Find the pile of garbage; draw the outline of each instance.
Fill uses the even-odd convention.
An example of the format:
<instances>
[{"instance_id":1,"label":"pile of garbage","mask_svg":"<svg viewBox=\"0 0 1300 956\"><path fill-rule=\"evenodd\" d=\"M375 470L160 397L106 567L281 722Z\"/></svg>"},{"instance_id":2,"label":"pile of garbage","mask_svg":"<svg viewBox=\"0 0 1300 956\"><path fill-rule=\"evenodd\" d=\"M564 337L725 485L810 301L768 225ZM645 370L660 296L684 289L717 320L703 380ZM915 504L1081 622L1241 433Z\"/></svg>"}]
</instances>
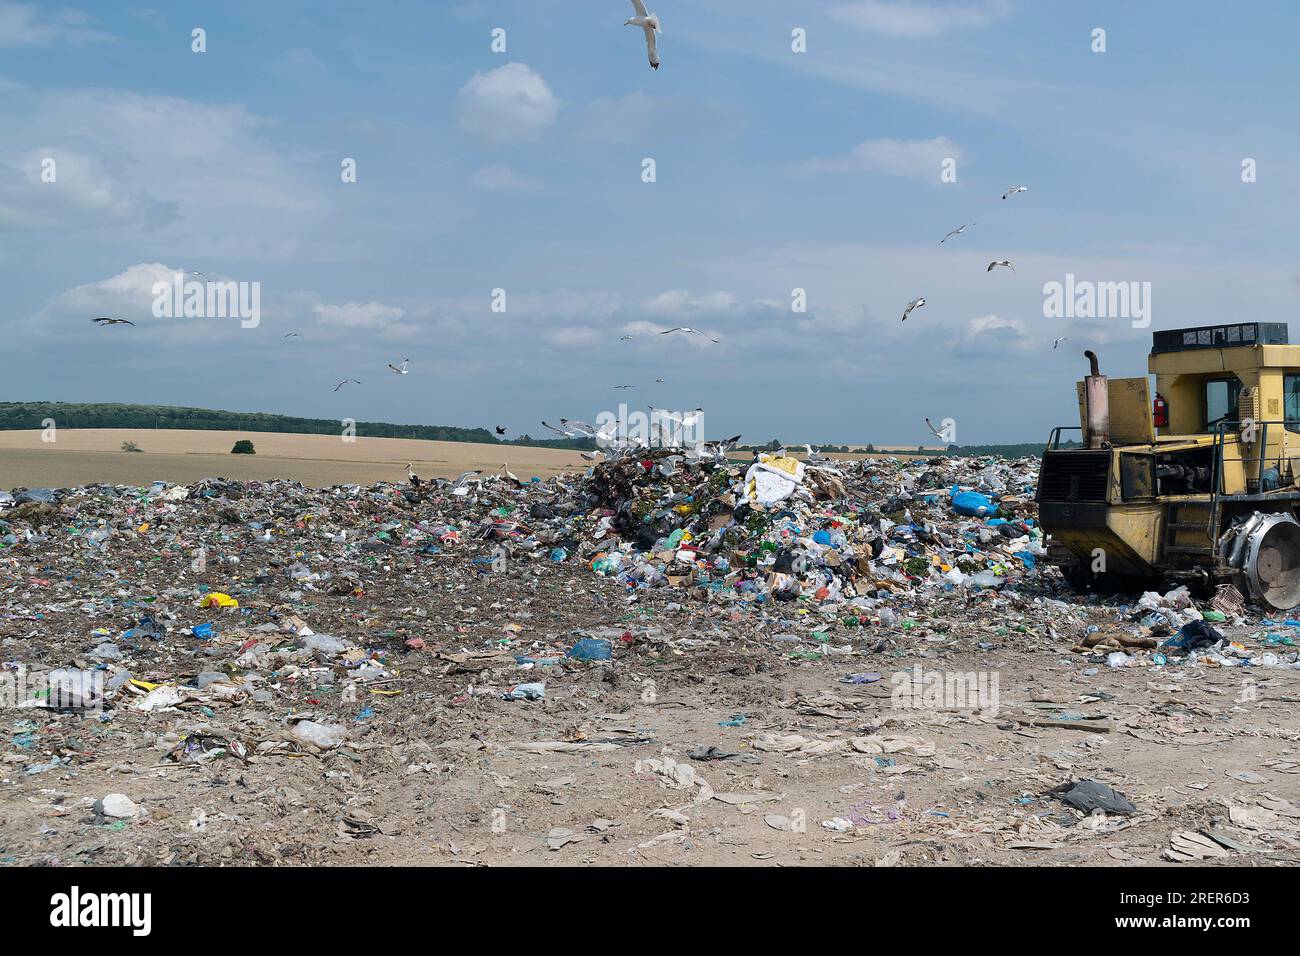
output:
<instances>
[{"instance_id":1,"label":"pile of garbage","mask_svg":"<svg viewBox=\"0 0 1300 956\"><path fill-rule=\"evenodd\" d=\"M616 578L630 588L665 586L693 589L725 601L790 601L804 596L824 608L844 605L867 611L896 595L962 588L996 588L1037 575L1037 562L1045 553L1032 496L1037 478L1037 460L938 458L927 460L804 461L778 454L759 454L749 465L719 460L690 466L668 451L597 465L586 482L587 508L569 525L567 541L550 555L562 561L572 553L596 572Z\"/></svg>"},{"instance_id":2,"label":"pile of garbage","mask_svg":"<svg viewBox=\"0 0 1300 956\"><path fill-rule=\"evenodd\" d=\"M758 454L750 464L724 459L690 460L670 449L656 449L639 456L601 463L579 478L522 481L508 472L407 485L341 486L317 491L292 481L237 482L211 478L187 487L158 482L146 489L99 485L64 490L23 488L0 499L0 553L38 549L50 533L48 525L64 525L88 554L111 549L114 535L146 535L161 548L207 554L256 586L284 576L301 587L348 589L357 585L357 574L343 558L381 556L393 550L429 555L462 548L487 570L518 559L581 564L632 589L671 587L716 601L744 603L807 599L824 610L872 611L899 596L960 589L995 589L1036 577L1044 548L1033 501L1038 461L942 457L928 460L803 461L780 454ZM285 545L279 567L243 568L240 541Z\"/></svg>"},{"instance_id":3,"label":"pile of garbage","mask_svg":"<svg viewBox=\"0 0 1300 956\"><path fill-rule=\"evenodd\" d=\"M1106 665L1111 668L1138 666L1195 665L1211 667L1250 667L1300 669L1300 620L1288 619L1279 622L1268 618L1253 620L1240 593L1230 584L1221 585L1205 610L1200 610L1187 586L1176 587L1163 594L1153 591L1143 593L1134 606L1118 609L1128 622L1122 627L1107 629L1092 624L1076 651L1092 654L1106 653ZM1214 625L1250 628L1257 625L1265 628L1244 639L1230 640Z\"/></svg>"}]
</instances>

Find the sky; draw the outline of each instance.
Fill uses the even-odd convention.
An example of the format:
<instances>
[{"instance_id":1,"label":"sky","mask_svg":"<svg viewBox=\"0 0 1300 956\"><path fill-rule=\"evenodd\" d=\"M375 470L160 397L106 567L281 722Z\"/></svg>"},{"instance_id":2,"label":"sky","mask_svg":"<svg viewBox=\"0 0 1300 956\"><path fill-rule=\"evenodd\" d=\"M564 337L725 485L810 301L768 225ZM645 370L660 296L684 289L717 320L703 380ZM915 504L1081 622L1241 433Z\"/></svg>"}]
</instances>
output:
<instances>
[{"instance_id":1,"label":"sky","mask_svg":"<svg viewBox=\"0 0 1300 956\"><path fill-rule=\"evenodd\" d=\"M1291 3L1123 2L658 0L660 70L651 71L629 0L485 0L368 4L322 0L53 4L0 1L0 401L137 402L394 422L494 427L540 436L540 419L595 419L619 408L704 409L705 438L932 445L924 420L952 419L959 444L1034 441L1078 420L1074 386L1091 347L1110 376L1145 374L1151 331L1230 321L1288 321L1300 297L1294 214L1300 165L1295 48L1300 9ZM257 325L232 317L156 314L156 284L178 272L258 290ZM1148 315L1048 315L1046 287L1067 279L1145 287ZM130 318L136 326L95 326L96 315ZM409 375L388 371L409 357Z\"/></svg>"}]
</instances>

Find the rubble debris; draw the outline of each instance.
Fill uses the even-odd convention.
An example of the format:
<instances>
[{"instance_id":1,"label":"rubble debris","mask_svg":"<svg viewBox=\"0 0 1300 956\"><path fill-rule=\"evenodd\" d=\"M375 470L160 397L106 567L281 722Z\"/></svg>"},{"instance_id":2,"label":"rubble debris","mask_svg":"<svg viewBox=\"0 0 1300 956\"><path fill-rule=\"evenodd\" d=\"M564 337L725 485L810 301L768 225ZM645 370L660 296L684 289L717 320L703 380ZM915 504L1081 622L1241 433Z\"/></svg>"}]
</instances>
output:
<instances>
[{"instance_id":1,"label":"rubble debris","mask_svg":"<svg viewBox=\"0 0 1300 956\"><path fill-rule=\"evenodd\" d=\"M482 473L471 480L310 488L288 480L24 490L0 496L0 672L17 696L0 714L0 774L10 855L19 862L304 863L357 860L393 834L430 833L419 845L466 856L464 832L482 832L480 860L573 845L606 862L745 847L746 858L765 859L815 837L848 855L864 833L900 843L866 859L912 864L954 859L1086 861L1084 842L1163 821L1146 843L1154 857L1175 833L1209 833L1271 853L1295 852L1295 817L1267 793L1300 773L1291 708L1270 705L1297 695L1300 620L1268 618L1222 589L1208 603L1184 586L1134 596L1076 592L1049 566L1033 499L1038 461L956 457L816 462L773 453L750 461L686 457L658 448L543 481ZM1061 809L1050 790L1067 773L1076 789L1098 774L1138 797L1144 813L1110 787L1104 826ZM797 807L825 822L795 840L765 819L792 820ZM1199 762L1207 744L1241 735L1251 752L1216 747L1212 774ZM67 818L99 801L96 823L78 831ZM112 816L122 789L146 816ZM151 828L147 842L110 828Z\"/></svg>"}]
</instances>

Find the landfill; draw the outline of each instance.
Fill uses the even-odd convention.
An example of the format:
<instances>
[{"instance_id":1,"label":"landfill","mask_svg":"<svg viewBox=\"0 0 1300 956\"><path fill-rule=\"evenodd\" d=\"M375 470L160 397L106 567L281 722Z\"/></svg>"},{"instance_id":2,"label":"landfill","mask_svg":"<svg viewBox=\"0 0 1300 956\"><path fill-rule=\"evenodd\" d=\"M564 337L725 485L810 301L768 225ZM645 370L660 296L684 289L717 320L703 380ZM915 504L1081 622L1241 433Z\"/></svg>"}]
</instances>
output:
<instances>
[{"instance_id":1,"label":"landfill","mask_svg":"<svg viewBox=\"0 0 1300 956\"><path fill-rule=\"evenodd\" d=\"M1260 612L1228 586L1206 595L1182 585L1130 596L1074 592L1050 565L1034 504L1037 458L806 460L780 453L689 459L658 449L597 464L584 475L525 480L509 474L317 489L286 480L0 491L0 676L3 680L0 861L10 865L347 864L540 865L550 863L961 865L1132 863L1294 865L1300 848L1300 620Z\"/></svg>"}]
</instances>

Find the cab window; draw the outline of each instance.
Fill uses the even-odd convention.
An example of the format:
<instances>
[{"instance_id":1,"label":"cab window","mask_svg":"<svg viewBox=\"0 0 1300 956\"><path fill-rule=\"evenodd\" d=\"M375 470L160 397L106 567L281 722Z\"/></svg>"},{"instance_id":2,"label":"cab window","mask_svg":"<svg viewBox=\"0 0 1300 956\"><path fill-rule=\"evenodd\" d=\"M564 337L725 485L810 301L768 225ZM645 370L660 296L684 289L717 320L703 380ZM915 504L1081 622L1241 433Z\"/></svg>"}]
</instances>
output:
<instances>
[{"instance_id":1,"label":"cab window","mask_svg":"<svg viewBox=\"0 0 1300 956\"><path fill-rule=\"evenodd\" d=\"M1206 429L1212 429L1220 421L1235 421L1238 416L1238 400L1242 385L1236 377L1209 379L1205 381Z\"/></svg>"},{"instance_id":2,"label":"cab window","mask_svg":"<svg viewBox=\"0 0 1300 956\"><path fill-rule=\"evenodd\" d=\"M1284 389L1284 416L1287 430L1294 432L1300 432L1300 374L1286 374L1283 381Z\"/></svg>"}]
</instances>

